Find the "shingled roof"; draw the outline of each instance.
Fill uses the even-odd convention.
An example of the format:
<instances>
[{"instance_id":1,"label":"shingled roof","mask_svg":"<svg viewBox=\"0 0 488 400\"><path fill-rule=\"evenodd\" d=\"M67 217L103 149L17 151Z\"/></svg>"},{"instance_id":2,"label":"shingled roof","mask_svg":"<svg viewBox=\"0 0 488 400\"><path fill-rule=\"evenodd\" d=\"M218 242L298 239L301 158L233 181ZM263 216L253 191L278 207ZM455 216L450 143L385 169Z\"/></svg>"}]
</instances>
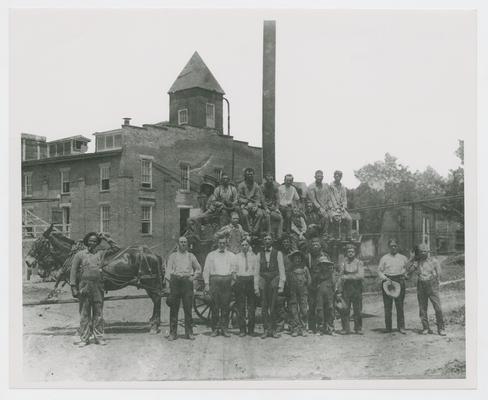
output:
<instances>
[{"instance_id":1,"label":"shingled roof","mask_svg":"<svg viewBox=\"0 0 488 400\"><path fill-rule=\"evenodd\" d=\"M223 90L196 50L191 58L179 75L167 93L172 93L183 90L193 88L200 88L215 92L222 94L225 94Z\"/></svg>"}]
</instances>

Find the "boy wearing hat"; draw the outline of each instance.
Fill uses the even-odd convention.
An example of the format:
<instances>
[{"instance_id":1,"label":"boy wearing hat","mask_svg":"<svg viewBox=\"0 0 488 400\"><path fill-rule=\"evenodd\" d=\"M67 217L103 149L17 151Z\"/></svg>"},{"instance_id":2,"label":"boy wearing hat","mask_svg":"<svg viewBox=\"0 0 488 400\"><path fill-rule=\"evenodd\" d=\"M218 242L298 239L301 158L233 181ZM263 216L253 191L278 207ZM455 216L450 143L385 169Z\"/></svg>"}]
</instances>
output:
<instances>
[{"instance_id":1,"label":"boy wearing hat","mask_svg":"<svg viewBox=\"0 0 488 400\"><path fill-rule=\"evenodd\" d=\"M312 285L316 286L316 320L321 332L321 335L327 334L335 337L334 324L334 298L335 290L334 269L334 265L327 256L324 255L319 258L316 269L312 274Z\"/></svg>"},{"instance_id":2,"label":"boy wearing hat","mask_svg":"<svg viewBox=\"0 0 488 400\"><path fill-rule=\"evenodd\" d=\"M428 247L424 244L419 244L415 249L415 256L409 267L409 272L413 272L418 276L417 285L417 293L419 308L419 313L423 329L422 334L432 333L429 327L428 314L428 301L430 300L433 306L435 313L438 333L441 337L446 335L444 326L444 322L439 293L439 283L441 271L439 262L434 258L430 256Z\"/></svg>"},{"instance_id":3,"label":"boy wearing hat","mask_svg":"<svg viewBox=\"0 0 488 400\"><path fill-rule=\"evenodd\" d=\"M311 278L309 270L306 265L305 258L302 252L295 250L288 256L291 260L290 283L289 281L290 295L289 300L292 316L292 336L295 337L299 335L306 336L306 332L308 309L308 287L311 282Z\"/></svg>"},{"instance_id":4,"label":"boy wearing hat","mask_svg":"<svg viewBox=\"0 0 488 400\"><path fill-rule=\"evenodd\" d=\"M406 257L398 252L398 244L395 239L391 239L387 242L390 248L390 252L381 258L378 269L378 275L382 282L382 290L384 306L385 318L386 332L392 332L392 314L393 302L395 303L397 318L397 325L398 329L401 334L406 334L405 328L404 311L405 285L406 268L408 261ZM387 287L392 286L399 286L400 290L398 296L393 296L385 290L385 282Z\"/></svg>"},{"instance_id":5,"label":"boy wearing hat","mask_svg":"<svg viewBox=\"0 0 488 400\"><path fill-rule=\"evenodd\" d=\"M90 337L93 335L95 344L105 344L103 337L104 330L103 313L104 285L103 287L102 267L103 261L105 256L115 253L120 249L112 239L102 233L90 232L84 237L83 242L87 249L79 251L73 258L70 274L70 284L73 297L79 298L80 322L80 345L84 346L89 344ZM97 249L103 239L110 245L110 249Z\"/></svg>"},{"instance_id":6,"label":"boy wearing hat","mask_svg":"<svg viewBox=\"0 0 488 400\"><path fill-rule=\"evenodd\" d=\"M346 248L346 257L339 269L338 292L343 299L345 304L345 310L342 310L341 317L342 329L341 334L350 334L350 313L351 303L353 308L354 330L356 334L362 335L362 320L361 316L362 306L362 291L364 276L364 268L363 264L356 256L356 249L354 245L349 244Z\"/></svg>"}]
</instances>

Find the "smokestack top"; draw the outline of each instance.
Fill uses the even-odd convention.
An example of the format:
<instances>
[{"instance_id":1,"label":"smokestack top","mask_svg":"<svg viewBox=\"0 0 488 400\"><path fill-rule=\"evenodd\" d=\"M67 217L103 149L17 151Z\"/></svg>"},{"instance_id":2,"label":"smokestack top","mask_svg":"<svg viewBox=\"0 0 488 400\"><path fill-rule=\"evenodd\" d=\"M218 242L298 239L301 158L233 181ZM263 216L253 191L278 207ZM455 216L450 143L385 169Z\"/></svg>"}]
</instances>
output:
<instances>
[{"instance_id":1,"label":"smokestack top","mask_svg":"<svg viewBox=\"0 0 488 400\"><path fill-rule=\"evenodd\" d=\"M123 125L130 125L131 118L127 117L124 117L123 120L124 121Z\"/></svg>"}]
</instances>

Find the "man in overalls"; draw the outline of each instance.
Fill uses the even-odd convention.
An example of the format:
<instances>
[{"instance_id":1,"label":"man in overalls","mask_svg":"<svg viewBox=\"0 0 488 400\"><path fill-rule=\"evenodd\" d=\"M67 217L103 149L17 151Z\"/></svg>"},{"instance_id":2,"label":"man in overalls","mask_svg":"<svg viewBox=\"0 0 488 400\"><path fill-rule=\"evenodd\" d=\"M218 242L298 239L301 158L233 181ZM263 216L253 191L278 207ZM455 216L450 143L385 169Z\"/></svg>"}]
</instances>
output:
<instances>
[{"instance_id":1,"label":"man in overalls","mask_svg":"<svg viewBox=\"0 0 488 400\"><path fill-rule=\"evenodd\" d=\"M311 277L305 261L305 257L301 251L296 250L289 255L292 264L290 273L289 274L290 280L288 281L290 294L289 301L292 317L292 331L291 336L295 337L299 335L303 336L307 336L306 330L307 328L308 306L308 288L311 282Z\"/></svg>"}]
</instances>

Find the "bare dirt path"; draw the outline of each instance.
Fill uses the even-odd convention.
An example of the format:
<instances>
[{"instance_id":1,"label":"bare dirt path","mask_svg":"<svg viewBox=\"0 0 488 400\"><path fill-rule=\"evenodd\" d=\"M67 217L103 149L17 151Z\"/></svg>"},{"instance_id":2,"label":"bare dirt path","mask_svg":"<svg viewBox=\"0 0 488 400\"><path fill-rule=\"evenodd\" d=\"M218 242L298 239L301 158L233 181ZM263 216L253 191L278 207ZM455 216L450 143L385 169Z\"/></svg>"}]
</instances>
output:
<instances>
[{"instance_id":1,"label":"bare dirt path","mask_svg":"<svg viewBox=\"0 0 488 400\"><path fill-rule=\"evenodd\" d=\"M419 321L416 293L408 293L406 299L407 335L382 333L384 326L381 296L367 296L364 300L364 336L313 336L293 338L285 333L280 339L240 338L234 335L230 338L211 338L209 328L204 325L196 325L196 341L178 340L170 343L164 337L168 330L169 309L164 304L162 314L163 322L161 335L149 335L147 322L152 310L150 299L129 300L106 302L105 311L107 346L91 345L82 349L74 345L78 320L78 304L56 304L23 308L24 334L24 373L27 381L95 381L217 379L293 379L420 378L447 377L440 372L445 365L456 360L462 364L465 360L465 327L458 323L450 323L447 328L448 336L418 335ZM464 304L464 287L445 287L441 294L444 311L448 315ZM24 300L39 300L45 296L52 284L28 284L24 284ZM126 289L116 294L141 294L136 289ZM60 298L69 298L69 293L65 290ZM452 377L462 378L462 373ZM179 333L184 333L180 326Z\"/></svg>"}]
</instances>

